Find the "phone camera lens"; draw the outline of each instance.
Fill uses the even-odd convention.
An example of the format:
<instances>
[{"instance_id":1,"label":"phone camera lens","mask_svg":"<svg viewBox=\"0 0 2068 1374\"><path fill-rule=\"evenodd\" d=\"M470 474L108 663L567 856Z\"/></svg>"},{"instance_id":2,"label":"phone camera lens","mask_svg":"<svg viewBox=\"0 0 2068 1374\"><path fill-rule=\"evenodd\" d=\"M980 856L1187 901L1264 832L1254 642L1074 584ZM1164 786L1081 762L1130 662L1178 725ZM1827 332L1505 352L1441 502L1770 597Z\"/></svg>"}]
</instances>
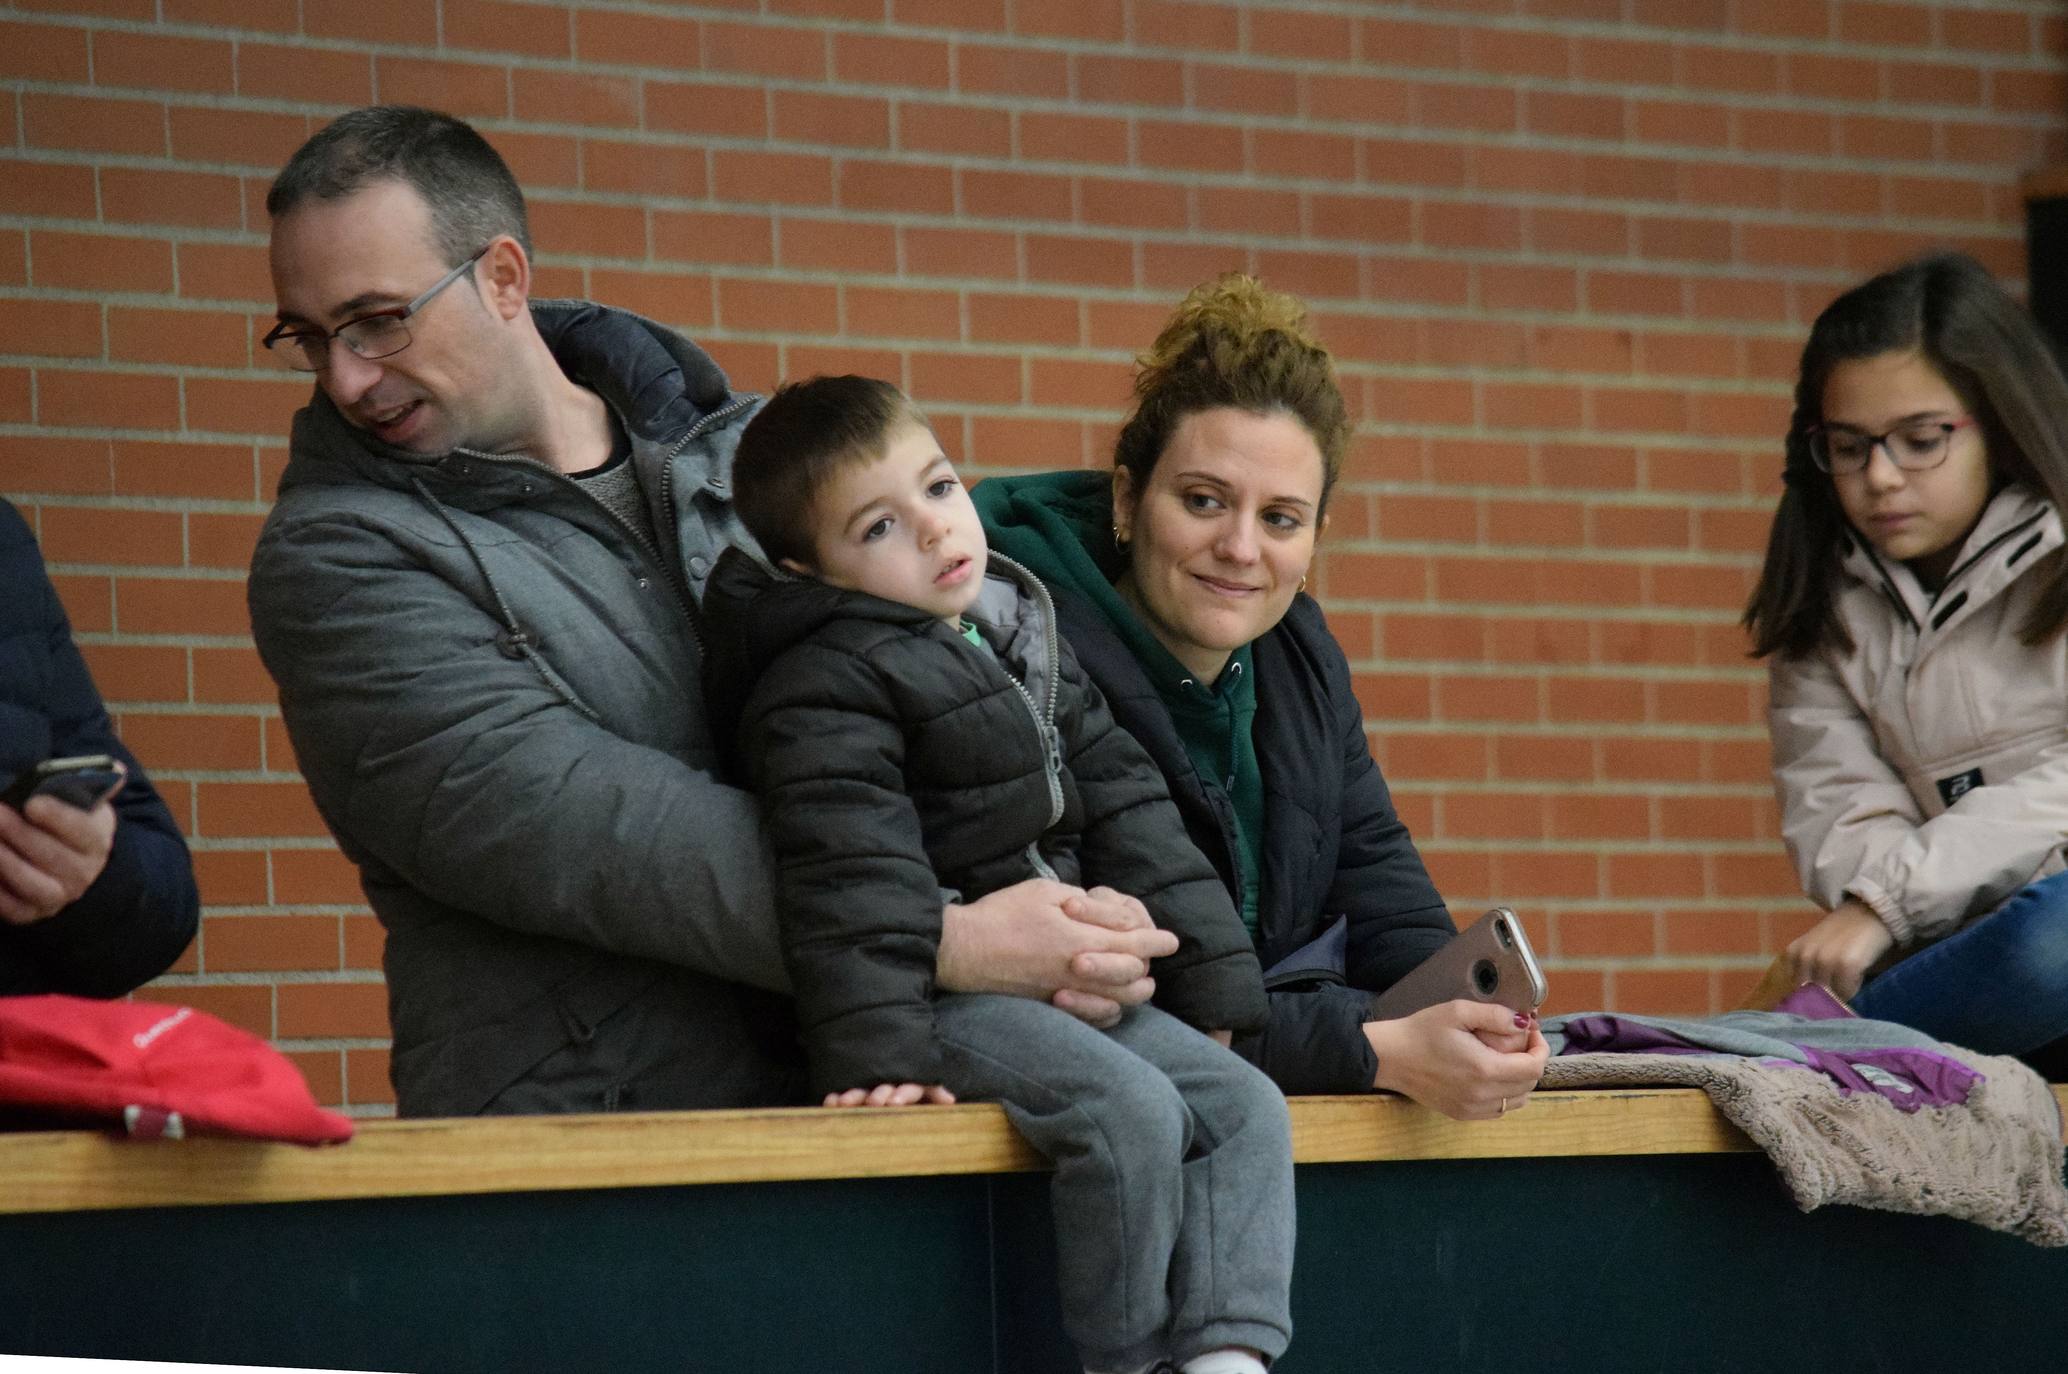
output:
<instances>
[{"instance_id":1,"label":"phone camera lens","mask_svg":"<svg viewBox=\"0 0 2068 1374\"><path fill-rule=\"evenodd\" d=\"M1482 959L1474 963L1471 970L1471 976L1474 988L1482 996L1491 996L1498 986L1498 975L1492 961Z\"/></svg>"}]
</instances>

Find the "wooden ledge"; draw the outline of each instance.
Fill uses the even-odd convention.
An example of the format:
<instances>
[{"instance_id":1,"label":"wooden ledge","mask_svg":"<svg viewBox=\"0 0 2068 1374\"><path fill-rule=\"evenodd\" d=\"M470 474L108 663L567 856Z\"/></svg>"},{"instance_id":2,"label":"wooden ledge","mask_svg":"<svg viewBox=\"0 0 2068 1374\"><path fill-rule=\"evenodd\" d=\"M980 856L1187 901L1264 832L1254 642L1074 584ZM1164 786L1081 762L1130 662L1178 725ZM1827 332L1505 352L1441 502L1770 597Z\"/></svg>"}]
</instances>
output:
<instances>
[{"instance_id":1,"label":"wooden ledge","mask_svg":"<svg viewBox=\"0 0 2068 1374\"><path fill-rule=\"evenodd\" d=\"M88 1131L0 1134L0 1213L16 1213L609 1188L1019 1172L1043 1167L994 1105L863 1110L785 1109L362 1122L354 1142L322 1148L211 1138L143 1143ZM1300 1163L1720 1153L1751 1150L1753 1145L1694 1088L1536 1092L1526 1106L1495 1122L1460 1123L1394 1096L1309 1097L1292 1101L1295 1156ZM2068 1105L2068 1087L2055 1087L2056 1098Z\"/></svg>"}]
</instances>

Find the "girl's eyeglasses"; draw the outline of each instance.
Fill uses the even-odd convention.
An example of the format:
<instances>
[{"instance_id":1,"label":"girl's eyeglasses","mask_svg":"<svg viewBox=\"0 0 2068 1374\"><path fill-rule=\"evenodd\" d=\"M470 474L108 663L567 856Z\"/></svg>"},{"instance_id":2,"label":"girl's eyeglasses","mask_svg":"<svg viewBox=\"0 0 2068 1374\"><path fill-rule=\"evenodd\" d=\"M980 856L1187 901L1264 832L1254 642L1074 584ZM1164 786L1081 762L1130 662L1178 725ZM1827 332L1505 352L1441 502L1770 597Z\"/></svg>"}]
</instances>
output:
<instances>
[{"instance_id":1,"label":"girl's eyeglasses","mask_svg":"<svg viewBox=\"0 0 2068 1374\"><path fill-rule=\"evenodd\" d=\"M1822 472L1835 475L1853 475L1865 470L1876 447L1882 447L1898 470L1915 473L1934 469L1946 459L1953 433L1977 423L1971 416L1948 421L1910 421L1877 435L1845 426L1816 425L1806 432L1811 459Z\"/></svg>"}]
</instances>

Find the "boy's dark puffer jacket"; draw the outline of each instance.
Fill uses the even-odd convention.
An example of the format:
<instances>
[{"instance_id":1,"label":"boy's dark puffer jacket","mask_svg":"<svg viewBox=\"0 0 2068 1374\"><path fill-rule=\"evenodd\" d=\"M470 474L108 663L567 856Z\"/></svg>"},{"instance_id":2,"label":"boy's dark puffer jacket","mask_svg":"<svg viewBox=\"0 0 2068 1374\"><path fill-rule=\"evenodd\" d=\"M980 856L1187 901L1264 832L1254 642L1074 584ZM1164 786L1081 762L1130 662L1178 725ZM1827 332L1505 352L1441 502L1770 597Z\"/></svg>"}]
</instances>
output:
<instances>
[{"instance_id":1,"label":"boy's dark puffer jacket","mask_svg":"<svg viewBox=\"0 0 2068 1374\"><path fill-rule=\"evenodd\" d=\"M930 1008L943 900L971 900L1033 876L1114 888L1141 899L1158 925L1179 934L1179 952L1156 963L1157 1004L1201 1029L1256 1029L1268 1011L1254 949L1213 869L1188 840L1156 767L1111 716L1057 635L1045 592L1031 574L996 556L973 619L997 655L985 654L929 613L806 579L775 575L737 551L720 560L705 605L713 629L708 696L714 725L758 790L779 863L779 917L817 1091L941 1079Z\"/></svg>"}]
</instances>

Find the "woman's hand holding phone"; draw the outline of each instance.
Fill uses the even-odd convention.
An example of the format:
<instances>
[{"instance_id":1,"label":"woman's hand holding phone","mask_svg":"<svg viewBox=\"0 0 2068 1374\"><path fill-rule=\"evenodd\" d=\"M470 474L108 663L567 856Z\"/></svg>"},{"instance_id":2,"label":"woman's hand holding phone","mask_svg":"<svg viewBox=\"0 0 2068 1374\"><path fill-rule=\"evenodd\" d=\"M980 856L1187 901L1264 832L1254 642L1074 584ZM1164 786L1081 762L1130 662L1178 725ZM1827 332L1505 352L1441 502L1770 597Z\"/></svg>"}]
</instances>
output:
<instances>
[{"instance_id":1,"label":"woman's hand holding phone","mask_svg":"<svg viewBox=\"0 0 2068 1374\"><path fill-rule=\"evenodd\" d=\"M1365 1022L1364 1030L1378 1060L1375 1089L1400 1093L1442 1114L1461 1120L1492 1119L1523 1104L1542 1074L1550 1052L1534 1016L1496 1004L1455 998L1394 1020Z\"/></svg>"}]
</instances>

